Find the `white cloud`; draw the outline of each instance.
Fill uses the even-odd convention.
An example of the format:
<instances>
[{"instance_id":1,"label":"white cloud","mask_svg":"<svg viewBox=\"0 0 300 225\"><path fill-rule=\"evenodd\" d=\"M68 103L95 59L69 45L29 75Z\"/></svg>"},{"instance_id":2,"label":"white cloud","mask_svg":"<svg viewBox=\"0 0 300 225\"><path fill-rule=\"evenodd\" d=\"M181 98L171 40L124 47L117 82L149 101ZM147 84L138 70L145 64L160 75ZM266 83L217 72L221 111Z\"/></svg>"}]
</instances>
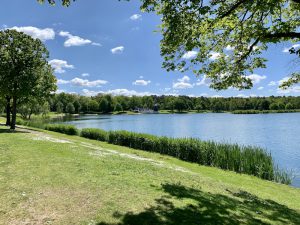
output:
<instances>
[{"instance_id":1,"label":"white cloud","mask_svg":"<svg viewBox=\"0 0 300 225\"><path fill-rule=\"evenodd\" d=\"M295 45L290 46L292 47L284 48L282 52L285 53L289 53L289 49L294 48L296 49L300 47L300 44L293 44Z\"/></svg>"},{"instance_id":2,"label":"white cloud","mask_svg":"<svg viewBox=\"0 0 300 225\"><path fill-rule=\"evenodd\" d=\"M123 53L124 49L125 49L124 46L118 46L120 47L116 47L112 49L111 48L111 53L114 54L119 54Z\"/></svg>"},{"instance_id":3,"label":"white cloud","mask_svg":"<svg viewBox=\"0 0 300 225\"><path fill-rule=\"evenodd\" d=\"M121 96L119 95L126 96L145 96L156 95L156 94L149 92L138 92L134 90L122 89L116 89L105 91L92 91L85 89L83 89L82 92L87 96L94 96L98 94L110 94L114 96Z\"/></svg>"},{"instance_id":4,"label":"white cloud","mask_svg":"<svg viewBox=\"0 0 300 225\"><path fill-rule=\"evenodd\" d=\"M252 74L245 77L248 78L252 80L253 84L257 84L261 82L263 80L267 78L267 77L263 75L264 76L256 74Z\"/></svg>"},{"instance_id":5,"label":"white cloud","mask_svg":"<svg viewBox=\"0 0 300 225\"><path fill-rule=\"evenodd\" d=\"M197 51L189 51L185 53L182 57L182 59L184 59L188 60L196 57L198 53Z\"/></svg>"},{"instance_id":6,"label":"white cloud","mask_svg":"<svg viewBox=\"0 0 300 225\"><path fill-rule=\"evenodd\" d=\"M261 87L256 88L259 90L263 90L265 88L261 86Z\"/></svg>"},{"instance_id":7,"label":"white cloud","mask_svg":"<svg viewBox=\"0 0 300 225\"><path fill-rule=\"evenodd\" d=\"M145 78L143 76L139 76L140 80L141 79Z\"/></svg>"},{"instance_id":8,"label":"white cloud","mask_svg":"<svg viewBox=\"0 0 300 225\"><path fill-rule=\"evenodd\" d=\"M20 27L15 26L11 28L8 29L13 29L19 32L22 32L26 34L31 36L31 37L40 39L42 41L53 40L55 37L55 33L53 29L49 28L42 29L35 27L30 26Z\"/></svg>"},{"instance_id":9,"label":"white cloud","mask_svg":"<svg viewBox=\"0 0 300 225\"><path fill-rule=\"evenodd\" d=\"M89 77L91 75L88 73L84 73L80 75L83 77Z\"/></svg>"},{"instance_id":10,"label":"white cloud","mask_svg":"<svg viewBox=\"0 0 300 225\"><path fill-rule=\"evenodd\" d=\"M82 46L90 44L96 46L101 46L101 44L99 43L92 42L91 40L80 38L82 37L72 35L68 32L64 31L60 31L59 34L61 36L66 38L66 42L65 40L64 45L65 47L78 46Z\"/></svg>"},{"instance_id":11,"label":"white cloud","mask_svg":"<svg viewBox=\"0 0 300 225\"><path fill-rule=\"evenodd\" d=\"M186 83L190 81L190 77L189 77L185 75L186 76L184 76L181 78L177 80L180 82Z\"/></svg>"},{"instance_id":12,"label":"white cloud","mask_svg":"<svg viewBox=\"0 0 300 225\"><path fill-rule=\"evenodd\" d=\"M102 80L98 80L90 81L86 79L77 78L77 77L73 79L70 82L71 84L75 86L92 87L102 87L100 86L104 85L108 83L108 81Z\"/></svg>"},{"instance_id":13,"label":"white cloud","mask_svg":"<svg viewBox=\"0 0 300 225\"><path fill-rule=\"evenodd\" d=\"M298 86L294 86L289 88L285 90L278 88L277 91L278 94L291 94L300 93L300 85L296 85Z\"/></svg>"},{"instance_id":14,"label":"white cloud","mask_svg":"<svg viewBox=\"0 0 300 225\"><path fill-rule=\"evenodd\" d=\"M239 94L235 97L244 98L248 98L248 96L244 94Z\"/></svg>"},{"instance_id":15,"label":"white cloud","mask_svg":"<svg viewBox=\"0 0 300 225\"><path fill-rule=\"evenodd\" d=\"M209 86L211 82L211 79L208 78L204 75L202 79L200 80L199 78L197 81L196 86L203 86L201 85Z\"/></svg>"},{"instance_id":16,"label":"white cloud","mask_svg":"<svg viewBox=\"0 0 300 225\"><path fill-rule=\"evenodd\" d=\"M233 51L235 48L229 45L224 49L227 51Z\"/></svg>"},{"instance_id":17,"label":"white cloud","mask_svg":"<svg viewBox=\"0 0 300 225\"><path fill-rule=\"evenodd\" d=\"M52 59L54 60L50 60L49 63L55 71L57 73L64 73L66 72L65 69L74 69L74 66L67 63L67 61L56 59Z\"/></svg>"},{"instance_id":18,"label":"white cloud","mask_svg":"<svg viewBox=\"0 0 300 225\"><path fill-rule=\"evenodd\" d=\"M92 42L92 45L95 46L101 47L102 45L100 43Z\"/></svg>"},{"instance_id":19,"label":"white cloud","mask_svg":"<svg viewBox=\"0 0 300 225\"><path fill-rule=\"evenodd\" d=\"M58 79L57 82L57 84L67 84L71 82L66 80L60 79Z\"/></svg>"},{"instance_id":20,"label":"white cloud","mask_svg":"<svg viewBox=\"0 0 300 225\"><path fill-rule=\"evenodd\" d=\"M149 80L148 81L144 80L137 80L133 82L133 85L142 86L146 86L152 82Z\"/></svg>"},{"instance_id":21,"label":"white cloud","mask_svg":"<svg viewBox=\"0 0 300 225\"><path fill-rule=\"evenodd\" d=\"M142 15L138 14L134 14L129 18L134 21L137 20L141 20L142 19Z\"/></svg>"},{"instance_id":22,"label":"white cloud","mask_svg":"<svg viewBox=\"0 0 300 225\"><path fill-rule=\"evenodd\" d=\"M210 60L215 60L219 58L220 58L221 54L216 52L212 52L210 53L211 57L210 55Z\"/></svg>"},{"instance_id":23,"label":"white cloud","mask_svg":"<svg viewBox=\"0 0 300 225\"><path fill-rule=\"evenodd\" d=\"M270 86L279 86L284 82L285 82L289 80L289 77L284 77L280 80L278 81L272 81L267 85Z\"/></svg>"},{"instance_id":24,"label":"white cloud","mask_svg":"<svg viewBox=\"0 0 300 225\"><path fill-rule=\"evenodd\" d=\"M277 82L276 81L272 81L267 85L270 86L276 86L277 84Z\"/></svg>"},{"instance_id":25,"label":"white cloud","mask_svg":"<svg viewBox=\"0 0 300 225\"><path fill-rule=\"evenodd\" d=\"M178 81L179 82L173 83L173 89L186 89L193 88L194 86L194 85L190 83L190 78L188 76L184 76L176 81Z\"/></svg>"}]
</instances>

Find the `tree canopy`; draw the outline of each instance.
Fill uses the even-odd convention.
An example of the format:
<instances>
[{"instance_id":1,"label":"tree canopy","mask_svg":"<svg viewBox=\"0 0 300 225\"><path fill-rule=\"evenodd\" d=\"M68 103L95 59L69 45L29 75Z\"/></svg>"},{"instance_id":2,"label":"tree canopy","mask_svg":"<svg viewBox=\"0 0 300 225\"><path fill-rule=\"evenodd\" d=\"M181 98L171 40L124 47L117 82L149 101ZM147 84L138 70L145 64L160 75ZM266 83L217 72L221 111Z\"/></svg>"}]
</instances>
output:
<instances>
[{"instance_id":1,"label":"tree canopy","mask_svg":"<svg viewBox=\"0 0 300 225\"><path fill-rule=\"evenodd\" d=\"M300 35L299 29L300 21L300 0L182 0L141 0L142 4L141 9L149 12L154 11L162 17L162 23L160 28L163 38L161 41L161 54L164 58L163 67L170 71L178 70L183 72L191 69L197 76L205 76L210 82L212 88L220 90L232 87L240 89L248 89L253 86L253 82L247 75L254 72L255 69L266 67L266 58L262 57L262 53L268 49L268 44L273 43L278 43L286 41L299 41ZM288 81L282 84L282 87L287 87L299 82L299 73L294 73ZM69 0L61 0L62 4L68 6L73 1ZM55 0L48 0L51 4L55 4Z\"/></svg>"},{"instance_id":2,"label":"tree canopy","mask_svg":"<svg viewBox=\"0 0 300 225\"><path fill-rule=\"evenodd\" d=\"M28 35L14 30L1 30L0 35L0 95L5 96L9 99L12 98L13 101L12 120L11 128L14 129L15 125L17 105L32 98L40 99L44 98L52 92L56 90L56 79L53 73L53 71L47 60L49 54L44 44L39 39L35 39Z\"/></svg>"}]
</instances>

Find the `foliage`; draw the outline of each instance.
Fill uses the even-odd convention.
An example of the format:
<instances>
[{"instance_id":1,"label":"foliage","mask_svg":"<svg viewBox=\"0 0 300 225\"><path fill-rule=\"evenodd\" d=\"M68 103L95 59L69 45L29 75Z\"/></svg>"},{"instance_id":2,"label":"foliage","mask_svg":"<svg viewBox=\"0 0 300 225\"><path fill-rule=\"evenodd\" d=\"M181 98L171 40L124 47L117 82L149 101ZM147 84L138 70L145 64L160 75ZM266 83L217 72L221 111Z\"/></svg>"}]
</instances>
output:
<instances>
[{"instance_id":1,"label":"foliage","mask_svg":"<svg viewBox=\"0 0 300 225\"><path fill-rule=\"evenodd\" d=\"M298 30L300 23L299 19L300 11L300 1L296 0L249 1L243 0L212 0L208 1L200 0L196 1L192 0L142 0L143 4L141 8L147 11L156 11L162 18L162 24L160 30L163 36L161 43L161 54L164 58L163 67L168 70L175 70L184 71L192 69L197 76L205 74L206 78L211 79L211 87L217 89L226 89L230 87L235 87L239 89L250 88L254 85L252 81L246 74L253 73L256 68L266 68L266 59L260 55L267 50L269 43L279 43L285 41L297 41L300 37ZM194 57L186 55L185 53L193 51Z\"/></svg>"},{"instance_id":2,"label":"foliage","mask_svg":"<svg viewBox=\"0 0 300 225\"><path fill-rule=\"evenodd\" d=\"M290 103L293 105L293 109L300 109L300 97L273 97L275 96L265 97L237 98L238 97L222 98L196 97L180 96L147 96L147 98L138 96L129 97L125 96L112 96L106 97L106 95L100 95L92 97L82 96L72 94L60 93L52 96L48 100L50 105L51 111L57 111L58 108L60 112L66 112L66 107L68 103L80 105L80 110L82 113L95 112L101 112L108 113L120 110L122 105L122 111L127 111L142 107L144 105L150 109L154 109L154 103L159 106L159 110L172 110L185 111L189 110L204 111L212 111L217 112L243 110L241 111L250 110L269 110L271 104L275 103L278 107L278 110L284 110L287 104ZM58 103L61 107L57 107ZM153 108L150 107L152 104Z\"/></svg>"},{"instance_id":3,"label":"foliage","mask_svg":"<svg viewBox=\"0 0 300 225\"><path fill-rule=\"evenodd\" d=\"M75 112L75 108L73 102L72 104L71 102L67 104L66 108L66 112L70 114L73 114Z\"/></svg>"},{"instance_id":4,"label":"foliage","mask_svg":"<svg viewBox=\"0 0 300 225\"><path fill-rule=\"evenodd\" d=\"M271 155L261 148L249 146L240 146L236 144L222 144L211 141L202 141L198 139L190 138L173 138L161 137L145 134L136 133L125 131L113 131L107 132L103 130L95 129L84 129L81 134L82 137L103 141L107 141L112 144L124 146L136 149L144 150L172 156L185 161L197 163L201 165L217 167L223 169L253 175L268 180L284 183L290 183L291 181L289 175L279 169L275 166Z\"/></svg>"},{"instance_id":5,"label":"foliage","mask_svg":"<svg viewBox=\"0 0 300 225\"><path fill-rule=\"evenodd\" d=\"M51 131L57 132L70 135L77 135L79 133L78 129L74 126L73 125L57 124L49 124L45 126L45 129Z\"/></svg>"},{"instance_id":6,"label":"foliage","mask_svg":"<svg viewBox=\"0 0 300 225\"><path fill-rule=\"evenodd\" d=\"M82 137L91 139L101 141L107 142L108 140L108 132L107 132L103 130L90 128L85 128L87 129L82 129L80 135Z\"/></svg>"},{"instance_id":7,"label":"foliage","mask_svg":"<svg viewBox=\"0 0 300 225\"><path fill-rule=\"evenodd\" d=\"M119 103L118 102L115 106L114 111L119 112L123 111L123 108L121 104Z\"/></svg>"},{"instance_id":8,"label":"foliage","mask_svg":"<svg viewBox=\"0 0 300 225\"><path fill-rule=\"evenodd\" d=\"M56 79L50 66L47 61L49 54L44 44L39 39L35 39L28 35L14 30L1 30L0 34L0 88L1 92L0 95L12 98L13 103L12 106L12 116L11 129L15 128L17 105L21 103L27 102L33 98L39 99L43 99L50 95L50 93L56 90Z\"/></svg>"},{"instance_id":9,"label":"foliage","mask_svg":"<svg viewBox=\"0 0 300 225\"><path fill-rule=\"evenodd\" d=\"M61 112L62 114L63 110L64 107L62 102L57 102L56 107L56 112L60 114Z\"/></svg>"}]
</instances>

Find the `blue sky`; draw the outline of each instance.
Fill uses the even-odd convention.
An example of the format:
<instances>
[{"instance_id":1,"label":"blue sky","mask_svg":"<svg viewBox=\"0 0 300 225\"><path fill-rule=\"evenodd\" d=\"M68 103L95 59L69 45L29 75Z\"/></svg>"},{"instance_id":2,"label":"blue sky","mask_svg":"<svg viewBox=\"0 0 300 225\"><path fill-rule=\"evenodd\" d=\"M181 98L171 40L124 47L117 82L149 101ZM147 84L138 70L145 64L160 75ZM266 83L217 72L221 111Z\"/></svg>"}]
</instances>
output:
<instances>
[{"instance_id":1,"label":"blue sky","mask_svg":"<svg viewBox=\"0 0 300 225\"><path fill-rule=\"evenodd\" d=\"M250 90L242 91L235 90L217 91L210 89L202 77L197 77L191 72L184 73L176 72L167 72L161 68L162 62L159 46L161 35L155 31L160 23L159 17L152 13L140 13L140 1L132 0L130 2L113 0L77 0L69 9L58 5L53 8L47 4L41 5L34 0L2 0L0 11L0 24L3 28L14 28L39 38L43 40L50 52L50 62L56 70L56 75L58 80L59 92L63 91L85 95L94 95L98 93L105 93L129 95L170 94L178 94L196 96L241 96L300 95L300 86L297 85L285 91L279 90L278 85L289 73L296 69L293 62L294 58L283 50L293 45L299 46L295 43L285 43L270 46L268 52L264 55L268 58L267 69L256 70L254 75L249 74L255 81L254 87Z\"/></svg>"}]
</instances>

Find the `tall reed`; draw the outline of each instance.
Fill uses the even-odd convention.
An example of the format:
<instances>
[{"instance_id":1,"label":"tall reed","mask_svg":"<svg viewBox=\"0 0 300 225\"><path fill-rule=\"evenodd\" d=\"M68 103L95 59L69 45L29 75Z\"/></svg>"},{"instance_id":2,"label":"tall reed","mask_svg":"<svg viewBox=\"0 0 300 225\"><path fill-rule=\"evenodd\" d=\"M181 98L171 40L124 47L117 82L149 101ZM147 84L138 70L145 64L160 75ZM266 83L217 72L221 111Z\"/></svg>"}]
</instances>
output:
<instances>
[{"instance_id":1,"label":"tall reed","mask_svg":"<svg viewBox=\"0 0 300 225\"><path fill-rule=\"evenodd\" d=\"M126 146L132 148L169 155L185 161L196 163L202 165L215 167L223 169L251 175L264 179L287 184L291 184L291 176L283 170L281 170L275 165L271 154L264 149L253 146L243 146L235 144L218 143L211 141L204 141L194 138L176 138L160 137L147 134L143 134L126 131L111 131L107 132L103 130L95 129L83 129L81 133L82 137L103 141L117 145Z\"/></svg>"}]
</instances>

